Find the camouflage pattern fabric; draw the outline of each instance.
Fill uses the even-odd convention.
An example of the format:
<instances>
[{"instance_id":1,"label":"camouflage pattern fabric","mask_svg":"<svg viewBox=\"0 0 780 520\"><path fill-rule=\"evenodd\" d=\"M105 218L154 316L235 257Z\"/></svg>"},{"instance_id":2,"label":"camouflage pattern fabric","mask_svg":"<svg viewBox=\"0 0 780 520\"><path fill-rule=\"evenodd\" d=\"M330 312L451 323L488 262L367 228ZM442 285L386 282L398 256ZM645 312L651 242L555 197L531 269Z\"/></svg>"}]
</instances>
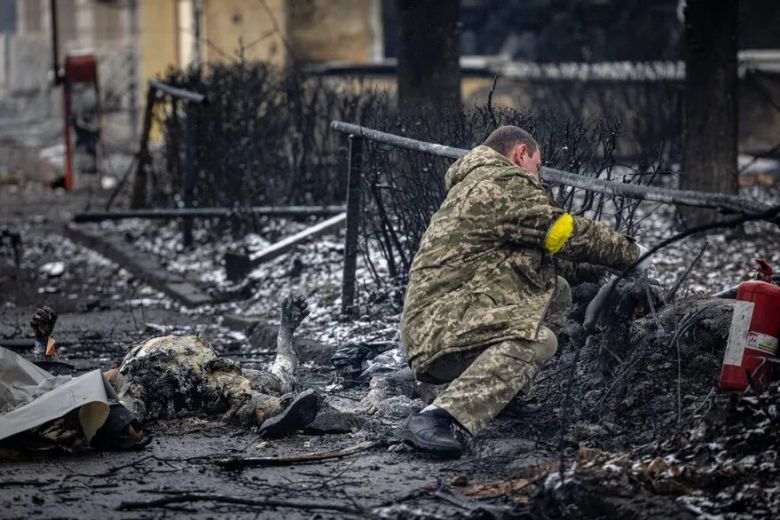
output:
<instances>
[{"instance_id":1,"label":"camouflage pattern fabric","mask_svg":"<svg viewBox=\"0 0 780 520\"><path fill-rule=\"evenodd\" d=\"M473 435L478 433L521 391L527 392L541 364L554 355L557 349L557 341L553 332L544 326L540 328L539 341L517 340L503 341L485 348L474 357L474 351L467 351L440 358L432 364L428 375L435 378L450 378L454 380L444 392L432 403L445 410L457 420L459 424Z\"/></svg>"},{"instance_id":2,"label":"camouflage pattern fabric","mask_svg":"<svg viewBox=\"0 0 780 520\"><path fill-rule=\"evenodd\" d=\"M552 200L534 175L512 163L508 158L486 146L479 146L452 164L445 177L447 196L441 207L433 216L412 264L402 318L402 336L412 369L418 374L439 357L505 342L537 342L536 333L554 290L553 254L572 261L621 268L635 260L638 251L631 239L591 220L570 216Z\"/></svg>"},{"instance_id":3,"label":"camouflage pattern fabric","mask_svg":"<svg viewBox=\"0 0 780 520\"><path fill-rule=\"evenodd\" d=\"M571 290L567 281L561 277L557 278L557 290L551 302L537 341L533 342L522 340L504 342L483 348L464 351L441 357L428 366L427 371L417 377L435 384L454 381L433 404L445 409L464 427L473 435L480 431L519 393L529 393L535 376L542 363L553 356L557 349L556 337L565 320L572 302Z\"/></svg>"}]
</instances>

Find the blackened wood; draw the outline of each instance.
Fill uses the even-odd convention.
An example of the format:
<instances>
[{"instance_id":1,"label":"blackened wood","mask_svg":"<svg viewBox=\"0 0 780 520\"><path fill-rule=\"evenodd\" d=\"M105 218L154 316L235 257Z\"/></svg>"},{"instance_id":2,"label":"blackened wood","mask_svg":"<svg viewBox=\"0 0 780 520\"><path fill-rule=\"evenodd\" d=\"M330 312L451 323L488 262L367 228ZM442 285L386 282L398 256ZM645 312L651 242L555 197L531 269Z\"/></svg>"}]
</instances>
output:
<instances>
[{"instance_id":1,"label":"blackened wood","mask_svg":"<svg viewBox=\"0 0 780 520\"><path fill-rule=\"evenodd\" d=\"M351 455L383 445L384 441L377 441L376 440L363 442L347 448L316 452L301 453L288 455L274 456L250 457L232 457L215 460L215 463L226 469L232 470L243 469L248 467L269 466L282 466L339 458Z\"/></svg>"},{"instance_id":2,"label":"blackened wood","mask_svg":"<svg viewBox=\"0 0 780 520\"><path fill-rule=\"evenodd\" d=\"M362 138L349 134L348 139L349 146L347 206L346 229L342 289L342 314L348 315L353 313L354 307L355 282L359 232L362 164Z\"/></svg>"},{"instance_id":3,"label":"blackened wood","mask_svg":"<svg viewBox=\"0 0 780 520\"><path fill-rule=\"evenodd\" d=\"M460 109L461 99L461 73L459 59L459 35L458 24L460 5L460 0L395 0L399 24L398 43L398 65L397 69L399 106L401 113L413 117L420 117L423 111L454 111Z\"/></svg>"},{"instance_id":4,"label":"blackened wood","mask_svg":"<svg viewBox=\"0 0 780 520\"><path fill-rule=\"evenodd\" d=\"M686 69L684 103L682 172L680 176L680 187L684 189L729 194L738 194L737 145L737 96L738 92L737 55L738 0L688 0L685 11L685 63ZM688 226L697 226L713 220L718 216L711 210L681 208L680 213Z\"/></svg>"},{"instance_id":5,"label":"blackened wood","mask_svg":"<svg viewBox=\"0 0 780 520\"><path fill-rule=\"evenodd\" d=\"M183 185L183 201L185 209L191 209L193 205L194 191L197 178L198 161L197 156L197 108L190 102L186 103L185 150L185 161ZM182 223L182 243L184 247L189 247L192 243L192 235L193 219L183 219Z\"/></svg>"}]
</instances>

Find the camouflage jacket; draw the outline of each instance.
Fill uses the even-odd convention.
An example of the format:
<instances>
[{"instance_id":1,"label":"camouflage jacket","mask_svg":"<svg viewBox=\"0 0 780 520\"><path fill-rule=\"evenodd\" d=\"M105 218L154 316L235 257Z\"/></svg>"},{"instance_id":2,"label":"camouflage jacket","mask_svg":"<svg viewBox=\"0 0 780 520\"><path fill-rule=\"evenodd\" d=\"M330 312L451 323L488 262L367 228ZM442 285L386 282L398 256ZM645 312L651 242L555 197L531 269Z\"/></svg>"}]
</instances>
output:
<instances>
[{"instance_id":1,"label":"camouflage jacket","mask_svg":"<svg viewBox=\"0 0 780 520\"><path fill-rule=\"evenodd\" d=\"M402 336L412 368L417 371L441 355L474 348L509 339L536 339L537 329L554 290L552 254L573 260L621 269L636 259L637 249L632 240L595 221L571 216L552 200L536 177L489 147L479 146L455 162L449 169L445 178L447 197L430 221L412 265L405 299L402 326Z\"/></svg>"}]
</instances>

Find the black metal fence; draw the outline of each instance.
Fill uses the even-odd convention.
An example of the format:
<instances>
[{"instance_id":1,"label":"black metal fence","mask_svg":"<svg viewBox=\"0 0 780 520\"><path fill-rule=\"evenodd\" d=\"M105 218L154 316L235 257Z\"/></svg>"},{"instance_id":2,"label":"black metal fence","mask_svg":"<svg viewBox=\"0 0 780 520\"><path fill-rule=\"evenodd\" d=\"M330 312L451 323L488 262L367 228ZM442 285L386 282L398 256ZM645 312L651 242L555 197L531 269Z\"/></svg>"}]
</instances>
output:
<instances>
[{"instance_id":1,"label":"black metal fence","mask_svg":"<svg viewBox=\"0 0 780 520\"><path fill-rule=\"evenodd\" d=\"M525 112L506 108L499 109L486 105L467 110L457 115L423 114L414 121L376 120L372 123L386 132L335 121L330 128L348 135L350 155L350 200L348 204L347 235L342 310L349 313L355 305L355 266L358 255L370 274L374 298L392 298L400 306L411 262L430 219L445 197L444 174L454 160L483 141L494 129L503 124L513 124L529 130L540 143L546 164L577 173L572 181L601 174L605 178L619 177L621 182L640 183L649 181L648 177L636 172L666 172L666 166L662 159L650 158L647 163L629 168L618 164L614 154L620 130L618 122L601 119L584 122L538 111ZM632 234L636 224L631 217L639 201L611 196L596 197L590 191L575 196L573 187L560 185L554 190L556 198L571 211L581 213L588 211L597 218L611 219L612 226ZM607 210L610 203L617 203L619 208ZM456 146L435 145L431 140Z\"/></svg>"},{"instance_id":2,"label":"black metal fence","mask_svg":"<svg viewBox=\"0 0 780 520\"><path fill-rule=\"evenodd\" d=\"M232 227L242 220L258 217L299 217L336 215L345 211L345 207L340 205L303 206L255 205L240 205L235 201L228 207L214 207L206 189L198 185L199 169L199 158L203 149L209 146L199 139L198 122L207 99L205 95L173 86L157 80L150 79L140 147L137 157L130 201L131 209L122 211L108 211L114 199L127 180L127 174L110 198L105 211L81 213L74 215L74 222L91 222L129 218L158 219L180 219L182 226L182 243L185 247L192 244L192 228L194 219L216 219L220 221L230 220ZM161 109L174 123L164 126L168 134L165 168L166 176L154 175L150 138L155 112ZM162 198L164 207L166 198L172 198L177 207L169 208L138 209L154 203ZM160 182L168 177L168 185L161 187ZM195 196L197 187L200 197L196 205Z\"/></svg>"},{"instance_id":3,"label":"black metal fence","mask_svg":"<svg viewBox=\"0 0 780 520\"><path fill-rule=\"evenodd\" d=\"M341 169L338 137L328 130L329 121L337 117L363 122L367 114L387 113L386 95L357 85L332 82L324 78L306 78L265 63L240 63L223 66L214 64L202 75L192 71L171 72L163 81L151 81L134 191L130 198L130 208L233 209L242 229L251 228L264 207L289 207L337 208L344 203L346 180ZM193 222L190 214L184 221L185 230ZM333 214L316 210L315 214Z\"/></svg>"},{"instance_id":4,"label":"black metal fence","mask_svg":"<svg viewBox=\"0 0 780 520\"><path fill-rule=\"evenodd\" d=\"M644 143L640 153L632 155L631 164L620 164L618 151L624 130L619 120L601 117L589 120L537 110L527 112L487 105L474 107L458 114L421 113L411 121L396 117L386 95L350 82L290 75L263 63L224 66L213 66L206 75L179 71L151 84L131 208L155 207L142 215L151 218L182 218L185 245L191 241L192 219L237 217L246 223L262 215L331 215L348 209L342 306L345 313L354 310L356 261L361 254L380 293L391 293L400 300L410 265L430 218L445 196L442 176L453 160L483 141L492 130L505 123L520 126L531 132L541 144L544 159L543 180L551 184L557 201L574 214L587 214L631 235L636 231L635 210L641 200L717 207L736 212L757 212L761 207L737 197L686 192L648 186L670 177L668 145ZM330 128L349 135L344 142ZM160 132L158 143L148 137ZM434 144L429 141L448 143L455 147ZM332 120L347 119L360 125ZM83 218L105 218L105 214Z\"/></svg>"},{"instance_id":5,"label":"black metal fence","mask_svg":"<svg viewBox=\"0 0 780 520\"><path fill-rule=\"evenodd\" d=\"M444 198L443 173L452 161L467 153L467 149L426 142L340 121L333 121L330 128L345 135L349 152L347 222L342 294L342 313L354 311L357 257L361 251L377 282L398 289L405 284L411 261L432 215ZM553 192L556 198L568 211L611 222L613 227L631 234L636 228L633 216L637 206L643 200L669 204L715 208L725 212L757 214L769 208L764 204L737 196L681 190L650 185L658 176L667 172L662 161L640 163L630 166L616 164L612 155L616 133L599 120L594 127L561 125L558 132L537 128L535 133L548 158L540 173L543 183L555 185ZM462 124L457 127L471 130L469 148L478 143L497 125L512 122L533 130L533 120L522 121L522 114L505 113L503 118L493 118L480 130L476 125ZM372 250L379 251L385 263L386 274L378 273L371 255ZM566 171L554 167L559 165L575 171ZM400 299L402 290L395 290Z\"/></svg>"}]
</instances>

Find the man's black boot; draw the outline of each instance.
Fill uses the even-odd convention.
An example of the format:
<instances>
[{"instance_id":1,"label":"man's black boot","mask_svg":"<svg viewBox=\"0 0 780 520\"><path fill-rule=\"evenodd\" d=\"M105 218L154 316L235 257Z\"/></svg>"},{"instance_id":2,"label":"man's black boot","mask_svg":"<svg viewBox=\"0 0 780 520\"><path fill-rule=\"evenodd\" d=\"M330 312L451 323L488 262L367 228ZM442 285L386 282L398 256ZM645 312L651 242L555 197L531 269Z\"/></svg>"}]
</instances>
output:
<instances>
[{"instance_id":1,"label":"man's black boot","mask_svg":"<svg viewBox=\"0 0 780 520\"><path fill-rule=\"evenodd\" d=\"M314 420L319 409L319 398L314 389L307 389L296 396L289 405L277 415L265 420L260 427L260 433L263 437L270 438L285 436L305 427Z\"/></svg>"},{"instance_id":2,"label":"man's black boot","mask_svg":"<svg viewBox=\"0 0 780 520\"><path fill-rule=\"evenodd\" d=\"M461 455L464 449L463 443L454 436L453 428L456 424L453 417L446 410L438 409L424 411L409 417L402 427L396 432L397 436L418 449L442 456L457 457Z\"/></svg>"}]
</instances>

